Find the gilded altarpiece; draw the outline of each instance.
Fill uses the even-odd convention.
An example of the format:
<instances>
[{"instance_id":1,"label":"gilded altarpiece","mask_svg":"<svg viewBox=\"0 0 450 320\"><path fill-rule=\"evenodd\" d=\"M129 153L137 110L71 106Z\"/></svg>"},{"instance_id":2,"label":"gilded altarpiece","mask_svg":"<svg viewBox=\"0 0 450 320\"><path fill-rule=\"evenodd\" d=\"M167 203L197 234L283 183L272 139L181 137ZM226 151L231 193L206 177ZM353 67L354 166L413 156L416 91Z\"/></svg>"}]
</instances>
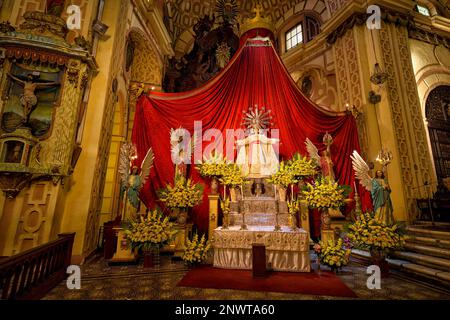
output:
<instances>
[{"instance_id":1,"label":"gilded altarpiece","mask_svg":"<svg viewBox=\"0 0 450 320\"><path fill-rule=\"evenodd\" d=\"M60 231L62 207L66 191L65 181L74 170L79 152L75 141L76 135L83 113L83 95L89 80L96 68L96 64L87 49L66 41L67 31L64 19L39 12L29 12L24 13L24 22L16 27L8 23L2 23L0 27L1 73L0 85L1 93L0 107L1 113L0 146L0 255L8 256L52 240Z\"/></svg>"}]
</instances>

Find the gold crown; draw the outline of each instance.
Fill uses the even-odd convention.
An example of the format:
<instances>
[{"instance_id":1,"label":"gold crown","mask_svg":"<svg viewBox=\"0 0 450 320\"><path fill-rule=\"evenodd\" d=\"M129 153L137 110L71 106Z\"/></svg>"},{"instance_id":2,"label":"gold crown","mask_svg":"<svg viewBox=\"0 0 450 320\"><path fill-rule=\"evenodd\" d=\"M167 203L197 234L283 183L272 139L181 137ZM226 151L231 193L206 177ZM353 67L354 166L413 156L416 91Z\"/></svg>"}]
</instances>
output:
<instances>
[{"instance_id":1,"label":"gold crown","mask_svg":"<svg viewBox=\"0 0 450 320\"><path fill-rule=\"evenodd\" d=\"M240 34L242 35L248 31L254 29L262 28L263 29L267 29L273 32L274 32L274 26L270 17L262 17L261 15L262 7L259 3L253 11L255 12L255 18L250 18L244 19L242 25L240 29Z\"/></svg>"}]
</instances>

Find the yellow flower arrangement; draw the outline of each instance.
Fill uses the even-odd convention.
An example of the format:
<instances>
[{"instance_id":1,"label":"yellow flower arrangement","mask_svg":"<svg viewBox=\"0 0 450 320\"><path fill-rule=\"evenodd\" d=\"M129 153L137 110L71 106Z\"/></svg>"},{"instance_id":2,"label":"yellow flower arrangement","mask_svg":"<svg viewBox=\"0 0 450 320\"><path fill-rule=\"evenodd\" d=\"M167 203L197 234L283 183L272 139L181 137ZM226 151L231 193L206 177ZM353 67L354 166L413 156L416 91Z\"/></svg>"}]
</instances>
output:
<instances>
[{"instance_id":1,"label":"yellow flower arrangement","mask_svg":"<svg viewBox=\"0 0 450 320\"><path fill-rule=\"evenodd\" d=\"M224 199L220 198L220 206L222 211L224 215L229 214L231 211L230 203L230 199L227 197Z\"/></svg>"},{"instance_id":2,"label":"yellow flower arrangement","mask_svg":"<svg viewBox=\"0 0 450 320\"><path fill-rule=\"evenodd\" d=\"M229 186L235 187L240 186L246 183L246 180L241 171L239 167L235 164L226 164L222 171L222 176L219 180L220 183L224 185Z\"/></svg>"},{"instance_id":3,"label":"yellow flower arrangement","mask_svg":"<svg viewBox=\"0 0 450 320\"><path fill-rule=\"evenodd\" d=\"M333 269L338 269L348 264L351 251L351 249L343 247L343 241L340 237L337 242L333 240L329 240L327 243L322 241L314 246L314 251L318 256L320 263L321 263L330 267Z\"/></svg>"},{"instance_id":4,"label":"yellow flower arrangement","mask_svg":"<svg viewBox=\"0 0 450 320\"><path fill-rule=\"evenodd\" d=\"M192 240L188 239L186 241L186 245L184 253L182 257L183 261L187 264L193 264L200 263L207 258L207 254L211 247L211 244L206 239L204 234L200 239L197 233L195 233Z\"/></svg>"},{"instance_id":5,"label":"yellow flower arrangement","mask_svg":"<svg viewBox=\"0 0 450 320\"><path fill-rule=\"evenodd\" d=\"M219 177L223 175L226 168L228 164L221 154L219 154L213 153L215 154L210 154L210 156L208 157L204 157L203 162L197 165L197 168L199 172L202 177Z\"/></svg>"},{"instance_id":6,"label":"yellow flower arrangement","mask_svg":"<svg viewBox=\"0 0 450 320\"><path fill-rule=\"evenodd\" d=\"M289 169L297 180L301 180L305 177L313 176L318 173L317 172L317 168L316 163L312 160L302 156L301 154L297 153L293 156L293 157L288 163Z\"/></svg>"},{"instance_id":7,"label":"yellow flower arrangement","mask_svg":"<svg viewBox=\"0 0 450 320\"><path fill-rule=\"evenodd\" d=\"M160 200L166 204L166 207L171 209L178 208L188 208L193 207L197 205L202 201L203 189L201 185L194 183L191 179L187 179L179 174L175 180L175 186L167 185L166 189L164 189L159 191L159 196Z\"/></svg>"},{"instance_id":8,"label":"yellow flower arrangement","mask_svg":"<svg viewBox=\"0 0 450 320\"><path fill-rule=\"evenodd\" d=\"M142 248L146 250L156 247L162 246L173 238L177 231L173 229L173 224L169 222L169 217L163 217L162 213L157 210L150 211L146 217L140 216L140 218L134 221L129 222L125 229L125 236L133 248Z\"/></svg>"},{"instance_id":9,"label":"yellow flower arrangement","mask_svg":"<svg viewBox=\"0 0 450 320\"><path fill-rule=\"evenodd\" d=\"M362 213L355 222L349 224L347 228L349 232L346 234L355 247L362 249L373 251L379 251L384 252L403 247L405 238L397 224L390 226L376 220L371 213Z\"/></svg>"},{"instance_id":10,"label":"yellow flower arrangement","mask_svg":"<svg viewBox=\"0 0 450 320\"><path fill-rule=\"evenodd\" d=\"M276 185L286 188L290 185L298 182L289 166L286 162L282 161L280 164L279 170L269 178L268 177L267 182Z\"/></svg>"},{"instance_id":11,"label":"yellow flower arrangement","mask_svg":"<svg viewBox=\"0 0 450 320\"><path fill-rule=\"evenodd\" d=\"M292 200L287 201L288 213L292 215L293 215L300 211L300 200L298 199L294 199L296 200L290 199Z\"/></svg>"},{"instance_id":12,"label":"yellow flower arrangement","mask_svg":"<svg viewBox=\"0 0 450 320\"><path fill-rule=\"evenodd\" d=\"M320 209L327 208L338 208L343 205L348 193L347 187L338 185L338 183L326 178L320 178L315 180L313 184L307 182L306 189L302 191L308 204L311 208L316 208Z\"/></svg>"}]
</instances>

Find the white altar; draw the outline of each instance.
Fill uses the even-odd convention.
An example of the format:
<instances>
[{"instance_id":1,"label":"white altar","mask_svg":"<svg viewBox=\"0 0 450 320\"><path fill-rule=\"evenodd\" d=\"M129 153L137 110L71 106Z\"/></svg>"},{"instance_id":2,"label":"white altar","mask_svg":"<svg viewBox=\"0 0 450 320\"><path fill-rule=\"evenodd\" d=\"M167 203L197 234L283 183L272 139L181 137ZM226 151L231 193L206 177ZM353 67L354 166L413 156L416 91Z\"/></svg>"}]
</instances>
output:
<instances>
[{"instance_id":1,"label":"white altar","mask_svg":"<svg viewBox=\"0 0 450 320\"><path fill-rule=\"evenodd\" d=\"M305 272L310 272L309 237L308 232L302 229L293 232L289 227L283 226L280 231L274 231L273 226L248 226L248 230L240 230L240 226L233 226L228 229L223 229L220 227L214 230L213 236L214 258L214 267L230 269L252 269L252 244L263 244L266 248L266 266L276 271Z\"/></svg>"}]
</instances>

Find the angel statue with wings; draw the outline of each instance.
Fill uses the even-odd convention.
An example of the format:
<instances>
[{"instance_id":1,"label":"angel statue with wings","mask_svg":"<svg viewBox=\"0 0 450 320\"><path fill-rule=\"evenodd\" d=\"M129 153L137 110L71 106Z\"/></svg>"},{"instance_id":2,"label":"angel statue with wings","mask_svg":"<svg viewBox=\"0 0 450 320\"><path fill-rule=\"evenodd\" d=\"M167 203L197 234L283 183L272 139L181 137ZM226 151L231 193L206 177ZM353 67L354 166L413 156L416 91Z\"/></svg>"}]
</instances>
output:
<instances>
[{"instance_id":1,"label":"angel statue with wings","mask_svg":"<svg viewBox=\"0 0 450 320\"><path fill-rule=\"evenodd\" d=\"M383 170L377 170L374 179L369 174L370 168L356 150L351 157L356 178L359 180L360 184L366 188L371 193L375 216L376 220L387 225L392 225L394 222L392 201L390 196L391 190L385 175L386 164L383 165Z\"/></svg>"},{"instance_id":2,"label":"angel statue with wings","mask_svg":"<svg viewBox=\"0 0 450 320\"><path fill-rule=\"evenodd\" d=\"M140 207L139 193L141 189L146 182L150 173L150 171L153 165L154 157L152 149L150 148L141 164L140 169L137 165L132 165L133 161L137 158L137 153L135 145L128 143L124 143L121 148L120 152L119 173L121 180L122 191L125 192L124 203L124 213L121 218L129 218L135 215L139 211Z\"/></svg>"},{"instance_id":3,"label":"angel statue with wings","mask_svg":"<svg viewBox=\"0 0 450 320\"><path fill-rule=\"evenodd\" d=\"M326 133L323 138L323 141L326 146L326 150L322 151L321 155L319 155L319 152L316 146L312 142L309 138L306 138L305 144L308 153L310 157L310 159L314 160L317 165L320 166L323 176L333 181L335 180L335 177L333 167L333 163L331 159L331 155L330 148L333 140L330 134Z\"/></svg>"}]
</instances>

